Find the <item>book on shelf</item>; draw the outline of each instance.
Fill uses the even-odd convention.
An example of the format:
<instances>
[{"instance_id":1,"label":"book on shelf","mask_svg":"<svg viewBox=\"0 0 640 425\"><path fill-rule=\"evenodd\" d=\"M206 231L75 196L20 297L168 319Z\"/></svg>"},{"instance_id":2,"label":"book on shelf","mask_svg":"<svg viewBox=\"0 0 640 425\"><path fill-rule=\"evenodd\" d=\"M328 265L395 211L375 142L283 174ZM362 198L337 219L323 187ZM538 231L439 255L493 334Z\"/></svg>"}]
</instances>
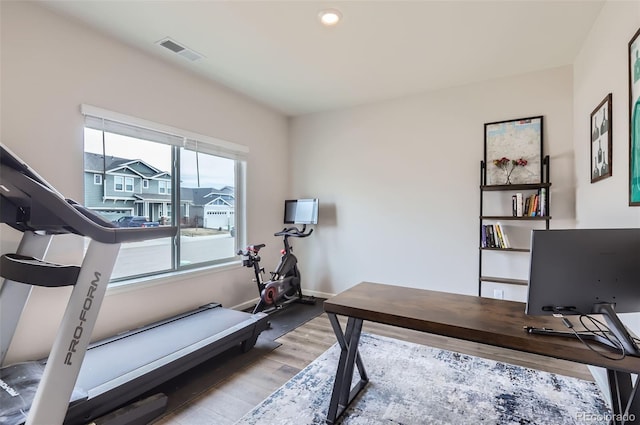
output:
<instances>
[{"instance_id":1,"label":"book on shelf","mask_svg":"<svg viewBox=\"0 0 640 425\"><path fill-rule=\"evenodd\" d=\"M496 226L500 235L502 243L502 248L511 248L511 245L508 238L507 234L504 229L504 228L500 222L499 222L494 226Z\"/></svg>"},{"instance_id":2,"label":"book on shelf","mask_svg":"<svg viewBox=\"0 0 640 425\"><path fill-rule=\"evenodd\" d=\"M493 240L492 242L491 234L489 229L490 225L482 225L483 243L483 247L486 248L492 248L493 246Z\"/></svg>"},{"instance_id":3,"label":"book on shelf","mask_svg":"<svg viewBox=\"0 0 640 425\"><path fill-rule=\"evenodd\" d=\"M500 227L498 224L494 224L493 226L496 234L497 236L497 242L498 248L505 248L504 241Z\"/></svg>"},{"instance_id":4,"label":"book on shelf","mask_svg":"<svg viewBox=\"0 0 640 425\"><path fill-rule=\"evenodd\" d=\"M545 188L541 188L539 193L526 196L519 192L513 195L512 196L512 216L517 217L525 217L546 216L547 214L546 208L547 198L547 192Z\"/></svg>"},{"instance_id":5,"label":"book on shelf","mask_svg":"<svg viewBox=\"0 0 640 425\"><path fill-rule=\"evenodd\" d=\"M493 235L494 241L494 248L500 248L500 241L499 236L495 227L496 226L492 224L488 226L490 226L490 229Z\"/></svg>"},{"instance_id":6,"label":"book on shelf","mask_svg":"<svg viewBox=\"0 0 640 425\"><path fill-rule=\"evenodd\" d=\"M527 198L525 204L524 212L523 216L527 216L528 217L537 215L538 196L537 194L533 194L528 197Z\"/></svg>"},{"instance_id":7,"label":"book on shelf","mask_svg":"<svg viewBox=\"0 0 640 425\"><path fill-rule=\"evenodd\" d=\"M537 213L538 209L538 196L537 194L535 195L531 195L531 209L529 212L529 217L535 217Z\"/></svg>"},{"instance_id":8,"label":"book on shelf","mask_svg":"<svg viewBox=\"0 0 640 425\"><path fill-rule=\"evenodd\" d=\"M501 223L492 224L482 225L481 244L482 248L499 248L503 249L512 247Z\"/></svg>"},{"instance_id":9,"label":"book on shelf","mask_svg":"<svg viewBox=\"0 0 640 425\"><path fill-rule=\"evenodd\" d=\"M482 248L486 248L488 246L487 244L486 225L482 225L481 228L481 246Z\"/></svg>"},{"instance_id":10,"label":"book on shelf","mask_svg":"<svg viewBox=\"0 0 640 425\"><path fill-rule=\"evenodd\" d=\"M542 188L540 189L539 198L539 215L543 217L547 215L546 207L546 203L547 197L546 188Z\"/></svg>"},{"instance_id":11,"label":"book on shelf","mask_svg":"<svg viewBox=\"0 0 640 425\"><path fill-rule=\"evenodd\" d=\"M485 230L486 228L487 234L489 247L492 248L497 248L496 244L495 237L493 230L493 226L491 225L486 225Z\"/></svg>"}]
</instances>

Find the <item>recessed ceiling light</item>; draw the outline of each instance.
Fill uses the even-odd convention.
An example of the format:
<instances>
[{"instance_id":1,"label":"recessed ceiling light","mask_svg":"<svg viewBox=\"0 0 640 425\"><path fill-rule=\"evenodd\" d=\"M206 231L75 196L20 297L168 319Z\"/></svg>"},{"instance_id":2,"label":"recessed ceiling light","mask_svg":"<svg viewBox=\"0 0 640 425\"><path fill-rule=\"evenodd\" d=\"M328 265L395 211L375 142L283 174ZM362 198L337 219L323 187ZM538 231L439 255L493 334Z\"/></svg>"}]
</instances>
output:
<instances>
[{"instance_id":1,"label":"recessed ceiling light","mask_svg":"<svg viewBox=\"0 0 640 425\"><path fill-rule=\"evenodd\" d=\"M342 17L342 15L340 11L336 9L328 9L320 11L318 16L321 23L325 26L334 26L338 24Z\"/></svg>"}]
</instances>

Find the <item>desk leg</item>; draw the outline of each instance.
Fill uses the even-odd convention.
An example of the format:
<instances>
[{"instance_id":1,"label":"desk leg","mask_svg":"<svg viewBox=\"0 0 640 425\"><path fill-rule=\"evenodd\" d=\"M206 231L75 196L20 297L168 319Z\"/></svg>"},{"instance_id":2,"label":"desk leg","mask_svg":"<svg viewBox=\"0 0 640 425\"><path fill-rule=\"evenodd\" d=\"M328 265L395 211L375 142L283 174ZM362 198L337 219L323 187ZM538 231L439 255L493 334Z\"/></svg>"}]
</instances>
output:
<instances>
[{"instance_id":1,"label":"desk leg","mask_svg":"<svg viewBox=\"0 0 640 425\"><path fill-rule=\"evenodd\" d=\"M331 425L336 423L336 421L343 413L360 391L364 388L368 381L368 378L358 351L358 346L363 322L361 319L349 318L344 335L342 330L335 314L327 313L341 349L341 351L326 422ZM357 366L360 377L359 381L351 390L351 385L353 377L354 366Z\"/></svg>"},{"instance_id":2,"label":"desk leg","mask_svg":"<svg viewBox=\"0 0 640 425\"><path fill-rule=\"evenodd\" d=\"M634 386L632 383L631 374L612 370L607 370L607 374L612 402L612 408L613 414L612 423L613 425L629 423L636 423L634 420L640 418L640 400L637 400L638 396L638 389L639 379Z\"/></svg>"}]
</instances>

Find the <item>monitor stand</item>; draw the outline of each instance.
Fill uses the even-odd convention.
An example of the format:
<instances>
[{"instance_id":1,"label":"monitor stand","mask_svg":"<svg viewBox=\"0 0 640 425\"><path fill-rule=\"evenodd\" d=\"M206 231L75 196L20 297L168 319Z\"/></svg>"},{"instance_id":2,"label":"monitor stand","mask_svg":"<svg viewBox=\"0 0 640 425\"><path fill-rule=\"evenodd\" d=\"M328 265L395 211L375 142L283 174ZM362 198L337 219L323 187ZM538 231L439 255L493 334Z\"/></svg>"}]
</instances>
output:
<instances>
[{"instance_id":1,"label":"monitor stand","mask_svg":"<svg viewBox=\"0 0 640 425\"><path fill-rule=\"evenodd\" d=\"M624 325L620 320L614 309L614 304L608 303L595 303L592 309L593 314L602 314L613 340L617 339L623 347L625 355L640 357L640 350L633 338L629 333ZM619 351L621 347L613 343L603 336L589 331L562 331L545 328L538 328L525 326L525 329L528 333L552 336L573 337L577 337L583 340L595 341Z\"/></svg>"},{"instance_id":2,"label":"monitor stand","mask_svg":"<svg viewBox=\"0 0 640 425\"><path fill-rule=\"evenodd\" d=\"M616 313L614 307L615 304L609 303L595 303L591 313L603 315L604 319L612 334L615 335L622 345L624 349L625 354L631 356L640 357L640 351L636 343Z\"/></svg>"}]
</instances>

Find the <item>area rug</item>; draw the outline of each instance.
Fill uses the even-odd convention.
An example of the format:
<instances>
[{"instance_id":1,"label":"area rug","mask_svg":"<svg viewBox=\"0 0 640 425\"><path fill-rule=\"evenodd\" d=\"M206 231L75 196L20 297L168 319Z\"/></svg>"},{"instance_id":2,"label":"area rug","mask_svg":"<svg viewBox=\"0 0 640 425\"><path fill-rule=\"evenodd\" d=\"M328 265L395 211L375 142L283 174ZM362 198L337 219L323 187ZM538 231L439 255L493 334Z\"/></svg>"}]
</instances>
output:
<instances>
[{"instance_id":1,"label":"area rug","mask_svg":"<svg viewBox=\"0 0 640 425\"><path fill-rule=\"evenodd\" d=\"M523 424L555 425L562 424L607 424L611 414L601 393L595 383L424 346L370 334L361 334L360 351L370 381L342 418L342 425L381 424L424 425L453 424L498 424L502 425ZM236 425L296 424L324 424L338 360L339 349L337 343L241 419Z\"/></svg>"}]
</instances>

